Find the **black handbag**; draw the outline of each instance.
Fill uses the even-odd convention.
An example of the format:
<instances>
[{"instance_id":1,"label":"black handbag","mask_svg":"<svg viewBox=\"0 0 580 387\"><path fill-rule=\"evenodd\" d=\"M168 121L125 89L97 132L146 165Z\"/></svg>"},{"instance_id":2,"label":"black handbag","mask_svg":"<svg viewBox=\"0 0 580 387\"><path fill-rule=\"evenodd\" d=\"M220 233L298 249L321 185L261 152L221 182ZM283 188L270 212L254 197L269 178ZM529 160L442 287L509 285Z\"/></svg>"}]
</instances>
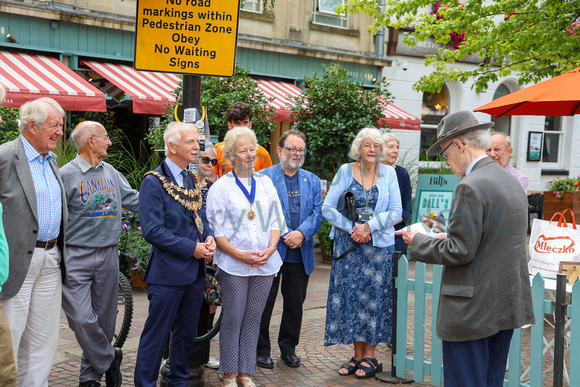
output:
<instances>
[{"instance_id":1,"label":"black handbag","mask_svg":"<svg viewBox=\"0 0 580 387\"><path fill-rule=\"evenodd\" d=\"M344 216L352 222L352 227L354 228L357 217L356 207L355 200L353 193L349 191L346 191L340 195L337 206L337 210ZM353 240L353 244L342 254L338 257L334 257L334 244L330 250L333 251L333 260L339 260L343 258L355 248L355 243Z\"/></svg>"}]
</instances>

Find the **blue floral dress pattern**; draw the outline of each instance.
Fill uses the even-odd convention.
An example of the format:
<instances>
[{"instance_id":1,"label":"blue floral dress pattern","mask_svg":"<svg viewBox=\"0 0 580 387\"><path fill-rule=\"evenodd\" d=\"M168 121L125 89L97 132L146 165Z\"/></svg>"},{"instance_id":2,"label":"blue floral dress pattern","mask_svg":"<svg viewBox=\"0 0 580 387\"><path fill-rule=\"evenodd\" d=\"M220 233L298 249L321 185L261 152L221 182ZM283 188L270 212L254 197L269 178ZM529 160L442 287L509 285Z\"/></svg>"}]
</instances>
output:
<instances>
[{"instance_id":1,"label":"blue floral dress pattern","mask_svg":"<svg viewBox=\"0 0 580 387\"><path fill-rule=\"evenodd\" d=\"M372 240L364 244L358 244L347 256L340 260L333 260L331 270L327 304L327 310L324 345L341 344L351 344L355 342L363 342L373 345L383 342L391 343L392 339L393 293L392 280L394 246L384 247L374 247ZM362 185L354 179L348 189L354 194L357 210L362 211L365 206L365 191ZM335 248L339 251L346 251L353 242L349 234L336 229L334 242ZM378 198L378 189L375 185L371 190L367 205L371 211L375 208Z\"/></svg>"}]
</instances>

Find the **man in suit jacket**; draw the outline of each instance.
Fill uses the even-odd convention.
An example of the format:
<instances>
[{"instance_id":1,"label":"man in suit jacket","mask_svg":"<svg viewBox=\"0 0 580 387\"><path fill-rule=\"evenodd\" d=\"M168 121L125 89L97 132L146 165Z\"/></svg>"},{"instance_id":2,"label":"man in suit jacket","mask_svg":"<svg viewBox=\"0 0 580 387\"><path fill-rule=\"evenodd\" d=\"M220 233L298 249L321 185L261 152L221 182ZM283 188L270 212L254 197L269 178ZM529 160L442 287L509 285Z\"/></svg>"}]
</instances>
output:
<instances>
[{"instance_id":1,"label":"man in suit jacket","mask_svg":"<svg viewBox=\"0 0 580 387\"><path fill-rule=\"evenodd\" d=\"M166 158L162 165L145 177L141 187L139 202L140 219L143 236L152 246L148 267L144 279L148 285L149 313L143 329L139 345L134 378L136 387L155 387L164 349L171 329L172 339L170 357L170 371L166 378L169 386L186 386L189 373L187 362L195 338L198 320L203 298L203 289L205 274L205 259L214 255L215 241L207 223L200 215L203 211L201 193L195 176L186 169L188 165L196 160L199 147L197 129L193 124L173 122L169 124L164 134Z\"/></svg>"},{"instance_id":2,"label":"man in suit jacket","mask_svg":"<svg viewBox=\"0 0 580 387\"><path fill-rule=\"evenodd\" d=\"M451 208L448 233L436 238L414 232L397 231L411 247L411 258L424 262L444 265L437 318L437 336L443 340L444 379L446 387L463 386L502 386L510 342L514 329L534 322L530 285L526 254L527 218L527 199L518 180L485 154L491 143L489 129L494 123L479 124L472 112L462 111L445 116L438 127L438 141L429 149L428 154L441 154L456 175L463 178L456 188Z\"/></svg>"},{"instance_id":3,"label":"man in suit jacket","mask_svg":"<svg viewBox=\"0 0 580 387\"><path fill-rule=\"evenodd\" d=\"M282 360L287 366L298 367L301 361L295 353L295 348L299 341L303 311L302 307L306 296L309 276L315 267L314 238L323 221L321 213L322 203L320 178L302 168L306 151L306 136L298 130L289 130L281 136L277 149L280 163L261 172L271 178L277 190L284 213L289 232L280 238L277 249L284 262L278 274L274 279L267 303L262 316L257 353L257 366L270 369L274 367L270 354L269 325L279 287L281 277L283 277L281 290L284 300L282 317L278 340Z\"/></svg>"},{"instance_id":4,"label":"man in suit jacket","mask_svg":"<svg viewBox=\"0 0 580 387\"><path fill-rule=\"evenodd\" d=\"M0 145L0 201L4 208L3 221L9 248L9 276L0 293L0 299L11 329L14 353L17 363L19 385L32 386L46 386L58 345L62 282L66 277L64 254L64 234L67 218L67 208L63 185L59 174L57 156L51 152L56 146L59 137L63 135L63 123L64 111L56 101L50 98L41 98L25 103L19 110L19 130L21 134L16 140Z\"/></svg>"}]
</instances>

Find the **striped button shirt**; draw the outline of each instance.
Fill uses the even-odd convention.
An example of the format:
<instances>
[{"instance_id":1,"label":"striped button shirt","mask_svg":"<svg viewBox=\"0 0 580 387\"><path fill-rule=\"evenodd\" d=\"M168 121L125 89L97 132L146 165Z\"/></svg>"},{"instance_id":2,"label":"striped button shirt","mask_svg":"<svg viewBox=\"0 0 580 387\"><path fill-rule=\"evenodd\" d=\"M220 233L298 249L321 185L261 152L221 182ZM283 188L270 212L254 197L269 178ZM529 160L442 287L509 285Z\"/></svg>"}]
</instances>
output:
<instances>
[{"instance_id":1,"label":"striped button shirt","mask_svg":"<svg viewBox=\"0 0 580 387\"><path fill-rule=\"evenodd\" d=\"M62 208L61 189L57 179L50 165L52 157L48 152L44 158L22 135L21 137L33 179L35 189L39 226L39 230L37 240L42 241L55 239L59 236L62 214Z\"/></svg>"}]
</instances>

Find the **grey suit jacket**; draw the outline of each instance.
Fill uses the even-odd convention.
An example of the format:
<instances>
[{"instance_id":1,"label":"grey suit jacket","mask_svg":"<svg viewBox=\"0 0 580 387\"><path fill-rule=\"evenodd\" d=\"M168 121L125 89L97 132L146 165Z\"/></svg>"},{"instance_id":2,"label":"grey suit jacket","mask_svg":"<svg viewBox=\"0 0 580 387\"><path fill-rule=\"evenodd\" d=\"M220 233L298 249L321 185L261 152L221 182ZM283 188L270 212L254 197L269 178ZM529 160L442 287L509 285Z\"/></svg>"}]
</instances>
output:
<instances>
[{"instance_id":1,"label":"grey suit jacket","mask_svg":"<svg viewBox=\"0 0 580 387\"><path fill-rule=\"evenodd\" d=\"M464 341L475 340L491 336L502 330L515 329L534 322L530 283L526 255L528 205L526 196L518 180L503 169L490 158L486 157L476 163L470 174L465 177L456 188L451 208L447 239L438 239L418 234L414 237L411 249L412 258L424 262L444 265L437 317L437 335L444 341Z\"/></svg>"},{"instance_id":2,"label":"grey suit jacket","mask_svg":"<svg viewBox=\"0 0 580 387\"><path fill-rule=\"evenodd\" d=\"M0 145L0 201L4 207L3 223L9 248L9 276L0 293L0 298L5 299L14 297L19 291L28 272L31 260L35 247L39 227L34 183L22 141L20 136L17 139ZM62 216L60 233L57 242L62 255L61 266L64 281L67 277L66 273L64 243L64 232L68 216L66 201L63 184L59 172L57 156L53 154L51 162L51 167L61 187L62 205Z\"/></svg>"}]
</instances>

